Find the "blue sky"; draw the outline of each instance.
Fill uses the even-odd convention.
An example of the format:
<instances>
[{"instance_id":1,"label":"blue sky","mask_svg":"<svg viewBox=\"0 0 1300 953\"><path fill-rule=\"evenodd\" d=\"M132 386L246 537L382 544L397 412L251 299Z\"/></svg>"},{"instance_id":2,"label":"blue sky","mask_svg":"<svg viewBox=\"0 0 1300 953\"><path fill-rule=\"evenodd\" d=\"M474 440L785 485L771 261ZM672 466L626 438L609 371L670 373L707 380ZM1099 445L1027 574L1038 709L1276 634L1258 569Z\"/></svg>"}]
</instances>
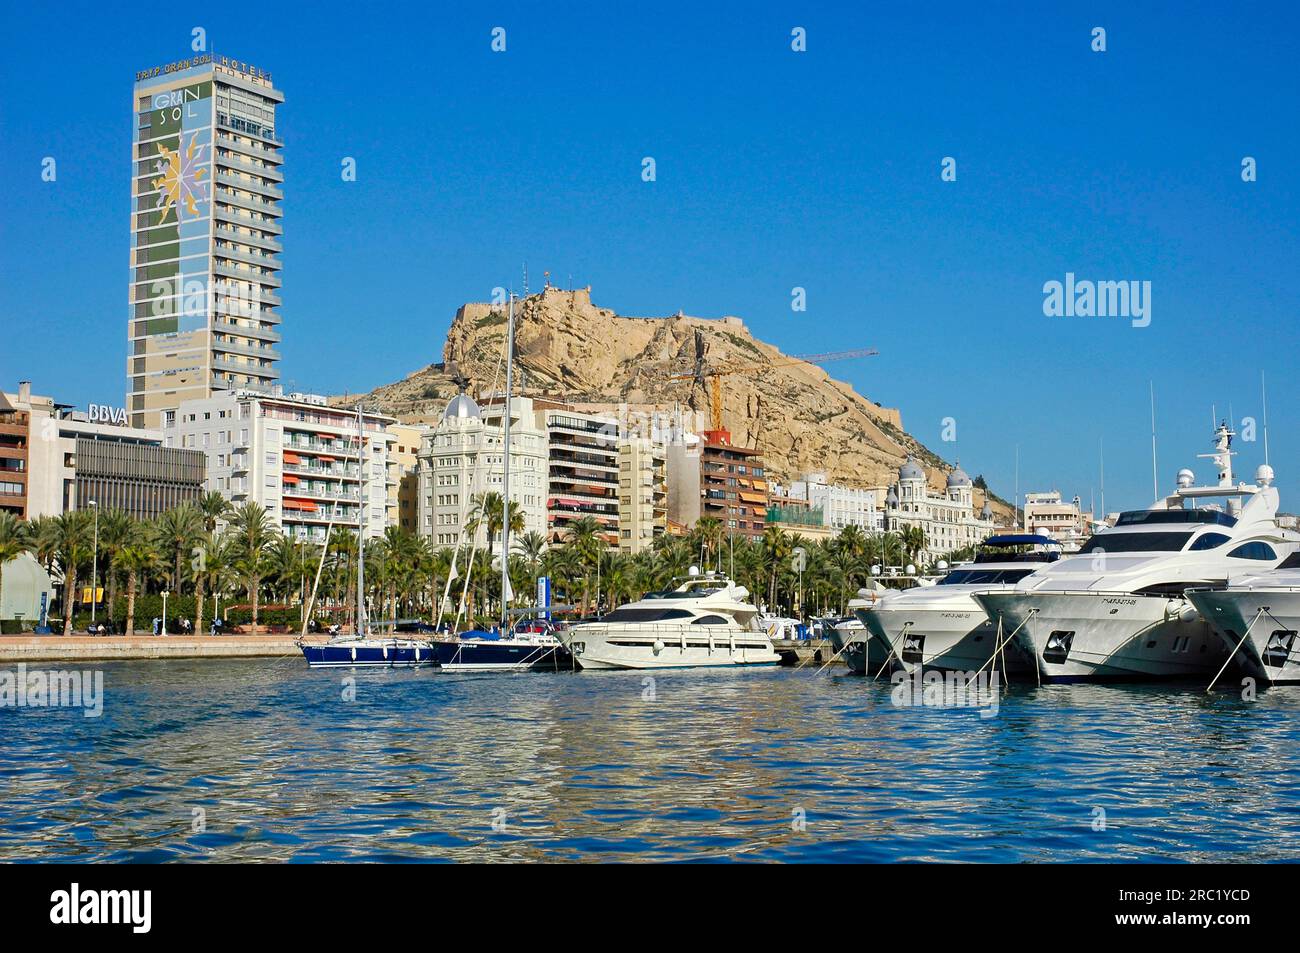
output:
<instances>
[{"instance_id":1,"label":"blue sky","mask_svg":"<svg viewBox=\"0 0 1300 953\"><path fill-rule=\"evenodd\" d=\"M875 346L881 355L827 367L871 398L899 408L911 433L1010 497L1018 445L1021 487L1099 498L1098 443L1105 436L1107 509L1146 505L1152 496L1148 386L1156 386L1161 491L1177 471L1209 448L1211 412L1260 417L1260 372L1269 380L1270 444L1286 510L1300 510L1300 376L1293 372L1300 253L1297 12L1288 4L1066 4L896 5L604 3L441 5L265 4L246 28L247 5L129 13L66 3L59 17L7 0L0 46L0 239L0 383L11 390L20 377L68 402L121 402L124 384L132 82L135 70L189 56L192 27L205 27L210 49L269 68L287 98L277 125L286 144L283 380L324 393L368 389L436 360L455 308L518 278L526 261L534 288L548 269L557 284L592 285L595 303L632 315L741 315L755 334L795 354ZM1077 277L1152 282L1151 326L1116 318L1043 316L1043 282ZM1250 476L1263 457L1262 441L1239 443L1238 475ZM940 440L944 417L956 418L958 446ZM42 157L57 158L58 181L41 181ZM507 52L490 51L492 27L506 28ZM957 159L957 181L940 181L942 157ZM789 49L794 26L807 29L807 52ZM1257 159L1258 181L1242 182L1242 157ZM1092 27L1106 28L1106 53L1090 50ZM657 182L641 181L642 157L656 158ZM807 289L807 312L790 310L793 287ZM340 161L356 158L358 181L341 181Z\"/></svg>"}]
</instances>

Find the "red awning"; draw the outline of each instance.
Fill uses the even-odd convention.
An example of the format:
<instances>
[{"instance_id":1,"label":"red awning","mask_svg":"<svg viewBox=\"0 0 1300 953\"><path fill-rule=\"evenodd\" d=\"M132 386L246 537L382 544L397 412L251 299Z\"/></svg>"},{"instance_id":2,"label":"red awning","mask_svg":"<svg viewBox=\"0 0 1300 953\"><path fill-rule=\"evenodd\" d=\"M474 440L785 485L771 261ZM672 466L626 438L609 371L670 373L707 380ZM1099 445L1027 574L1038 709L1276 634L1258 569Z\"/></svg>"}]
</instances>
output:
<instances>
[{"instance_id":1,"label":"red awning","mask_svg":"<svg viewBox=\"0 0 1300 953\"><path fill-rule=\"evenodd\" d=\"M301 459L297 454L286 451L283 455L284 463L297 464L301 463Z\"/></svg>"}]
</instances>

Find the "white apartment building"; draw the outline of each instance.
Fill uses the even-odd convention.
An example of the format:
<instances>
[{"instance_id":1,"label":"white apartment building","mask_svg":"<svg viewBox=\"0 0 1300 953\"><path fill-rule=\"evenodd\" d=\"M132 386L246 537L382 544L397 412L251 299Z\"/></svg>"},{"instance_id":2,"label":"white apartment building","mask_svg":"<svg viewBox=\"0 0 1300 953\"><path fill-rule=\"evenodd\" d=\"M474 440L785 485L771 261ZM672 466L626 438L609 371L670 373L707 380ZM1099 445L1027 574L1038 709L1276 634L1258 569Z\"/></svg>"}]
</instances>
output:
<instances>
[{"instance_id":1,"label":"white apartment building","mask_svg":"<svg viewBox=\"0 0 1300 953\"><path fill-rule=\"evenodd\" d=\"M825 472L807 473L803 480L793 481L787 492L779 487L772 488L775 496L784 493L793 499L805 501L812 509L821 509L824 525L837 533L849 525L855 525L867 532L880 532L885 514L878 508L876 491L828 483Z\"/></svg>"},{"instance_id":2,"label":"white apartment building","mask_svg":"<svg viewBox=\"0 0 1300 953\"><path fill-rule=\"evenodd\" d=\"M504 471L503 434L503 400L481 407L464 391L450 401L439 424L425 434L419 452L418 483L419 514L418 533L431 538L437 547L454 546L461 542L477 498L488 492L501 493ZM547 449L546 430L538 425L532 399L515 397L511 399L510 499L522 510L526 532L546 533ZM487 546L486 525L478 526L473 541L480 549Z\"/></svg>"},{"instance_id":3,"label":"white apartment building","mask_svg":"<svg viewBox=\"0 0 1300 953\"><path fill-rule=\"evenodd\" d=\"M994 526L993 514L987 502L978 514L974 509L972 480L959 466L949 474L943 494L931 493L923 470L910 455L900 469L897 483L888 490L884 517L886 531L898 533L912 526L920 526L926 534L926 547L918 556L924 561L930 561L947 554L976 544L992 533Z\"/></svg>"},{"instance_id":4,"label":"white apartment building","mask_svg":"<svg viewBox=\"0 0 1300 953\"><path fill-rule=\"evenodd\" d=\"M297 394L271 396L251 391L234 391L183 402L177 410L164 413L166 445L204 451L207 456L207 485L238 505L251 501L263 506L278 528L293 539L323 543L329 523L354 530L361 525L368 537L382 536L388 523L390 484L397 482L392 463L393 436L388 430L395 418L370 412L363 414L364 432L359 442L356 412L329 406L324 396Z\"/></svg>"}]
</instances>

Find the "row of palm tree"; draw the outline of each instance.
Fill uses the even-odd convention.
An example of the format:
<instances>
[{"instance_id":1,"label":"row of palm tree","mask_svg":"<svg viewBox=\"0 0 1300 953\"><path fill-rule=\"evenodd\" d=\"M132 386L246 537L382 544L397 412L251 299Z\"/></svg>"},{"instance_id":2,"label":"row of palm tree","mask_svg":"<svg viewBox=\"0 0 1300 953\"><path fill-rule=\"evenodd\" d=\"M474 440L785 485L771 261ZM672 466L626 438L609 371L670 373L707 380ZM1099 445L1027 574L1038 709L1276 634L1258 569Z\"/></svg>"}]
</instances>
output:
<instances>
[{"instance_id":1,"label":"row of palm tree","mask_svg":"<svg viewBox=\"0 0 1300 953\"><path fill-rule=\"evenodd\" d=\"M119 599L125 598L125 632L134 634L136 600L145 591L194 596L194 631L203 632L221 605L249 609L255 628L266 602L296 609L298 622L305 625L309 614L324 613L349 626L356 620L357 535L349 529L333 529L327 548L281 534L259 504L230 505L219 493L209 492L152 520L138 521L119 510L90 511L80 510L26 522L0 513L0 565L28 550L62 583L63 635L71 635L77 589L96 564L110 618L118 618ZM609 550L601 523L590 515L577 518L555 539L526 529L522 511L514 501L508 509L511 533L510 578L517 605L531 605L539 577L551 577L554 597L584 614L615 606L666 586L694 566L727 572L772 611L811 613L843 612L848 599L869 580L871 564L899 565L916 558L926 545L922 530L870 535L851 525L832 539L813 541L771 523L758 539L727 533L719 519L702 518L686 536L660 535L650 550L632 555ZM365 543L366 601L369 614L378 619L423 618L482 620L500 617L499 568L494 568L492 553L503 526L505 509L498 493L485 493L474 499L466 529L483 528L490 545L456 552L394 526ZM793 555L803 549L802 572Z\"/></svg>"}]
</instances>

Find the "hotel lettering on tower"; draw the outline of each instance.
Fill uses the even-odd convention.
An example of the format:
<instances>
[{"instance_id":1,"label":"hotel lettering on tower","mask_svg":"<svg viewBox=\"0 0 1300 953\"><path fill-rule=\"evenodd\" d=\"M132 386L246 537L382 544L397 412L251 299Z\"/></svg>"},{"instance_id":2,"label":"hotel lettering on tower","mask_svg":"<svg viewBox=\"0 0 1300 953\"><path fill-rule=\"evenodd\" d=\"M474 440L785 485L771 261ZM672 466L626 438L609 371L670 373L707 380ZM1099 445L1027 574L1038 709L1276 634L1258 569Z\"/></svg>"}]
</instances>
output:
<instances>
[{"instance_id":1,"label":"hotel lettering on tower","mask_svg":"<svg viewBox=\"0 0 1300 953\"><path fill-rule=\"evenodd\" d=\"M127 406L132 427L166 427L181 403L232 390L269 392L278 379L282 176L281 142L276 129L277 107L285 99L262 68L231 58L203 52L189 59L138 71L134 88L131 254L128 333Z\"/></svg>"}]
</instances>

